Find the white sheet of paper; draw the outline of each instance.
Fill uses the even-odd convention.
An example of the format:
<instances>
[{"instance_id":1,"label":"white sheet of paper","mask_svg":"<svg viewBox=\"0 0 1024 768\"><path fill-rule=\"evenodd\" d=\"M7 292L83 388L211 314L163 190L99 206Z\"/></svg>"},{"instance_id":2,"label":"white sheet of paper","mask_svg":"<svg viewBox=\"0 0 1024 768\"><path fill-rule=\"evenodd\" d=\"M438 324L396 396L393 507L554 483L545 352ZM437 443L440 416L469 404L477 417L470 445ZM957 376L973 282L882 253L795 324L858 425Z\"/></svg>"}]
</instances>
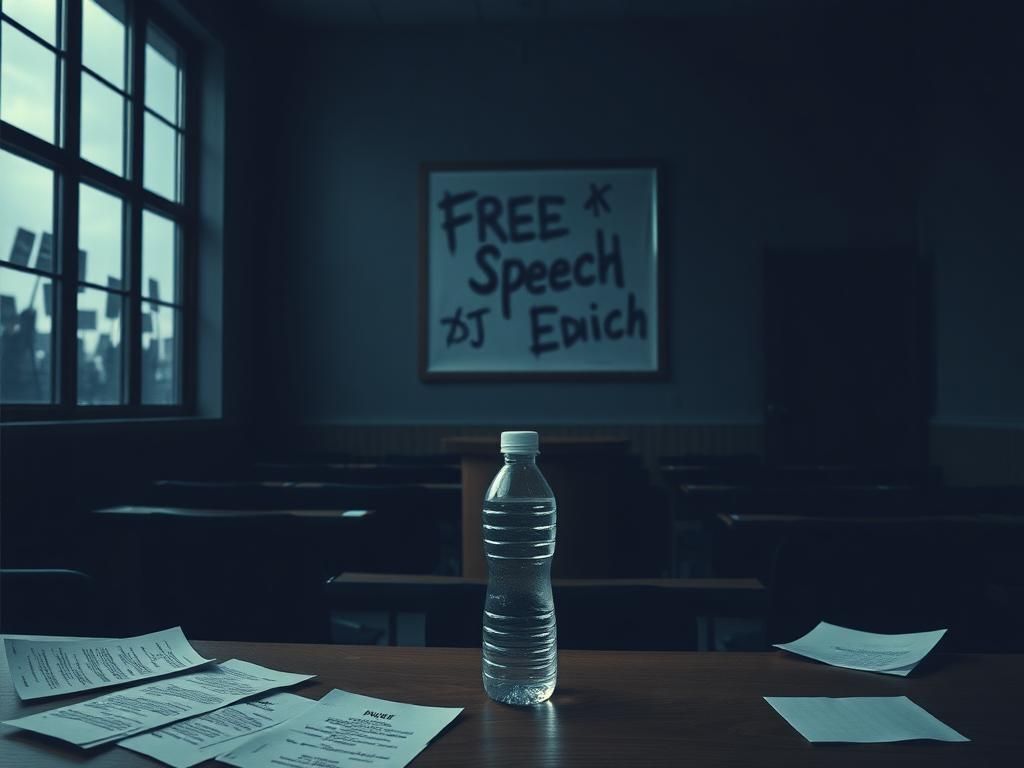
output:
<instances>
[{"instance_id":1,"label":"white sheet of paper","mask_svg":"<svg viewBox=\"0 0 1024 768\"><path fill-rule=\"evenodd\" d=\"M905 676L932 650L945 633L946 629L916 633L890 635L867 632L841 627L821 621L817 626L804 636L791 642L773 646L829 664L853 669Z\"/></svg>"},{"instance_id":2,"label":"white sheet of paper","mask_svg":"<svg viewBox=\"0 0 1024 768\"><path fill-rule=\"evenodd\" d=\"M216 666L170 679L152 682L100 696L90 700L5 722L6 724L61 739L85 748L115 741L187 718L206 713L268 691L297 684L315 676L281 672L238 660L230 660Z\"/></svg>"},{"instance_id":3,"label":"white sheet of paper","mask_svg":"<svg viewBox=\"0 0 1024 768\"><path fill-rule=\"evenodd\" d=\"M315 705L317 701L288 693L280 692L258 700L242 702L121 741L119 746L141 753L177 768L187 768L230 751L252 735L298 716Z\"/></svg>"},{"instance_id":4,"label":"white sheet of paper","mask_svg":"<svg viewBox=\"0 0 1024 768\"><path fill-rule=\"evenodd\" d=\"M905 696L893 697L858 697L840 698L818 697L763 697L794 729L811 742L880 743L918 739L926 739L951 742L964 742L968 739L943 723Z\"/></svg>"},{"instance_id":5,"label":"white sheet of paper","mask_svg":"<svg viewBox=\"0 0 1024 768\"><path fill-rule=\"evenodd\" d=\"M442 730L462 712L462 708L431 707L394 702L336 690L329 693L315 706L295 719L249 740L218 760L239 768L279 768L283 766L315 766L319 768L341 768L345 766L371 766L375 768L400 768L408 764Z\"/></svg>"},{"instance_id":6,"label":"white sheet of paper","mask_svg":"<svg viewBox=\"0 0 1024 768\"><path fill-rule=\"evenodd\" d=\"M87 637L81 636L59 636L31 634L8 634L4 633L3 639L20 640L43 641L53 642L58 641L74 641L97 640L107 640L112 638Z\"/></svg>"},{"instance_id":7,"label":"white sheet of paper","mask_svg":"<svg viewBox=\"0 0 1024 768\"><path fill-rule=\"evenodd\" d=\"M4 638L4 645L11 676L16 691L22 701L95 689L182 672L210 662L191 647L179 626L171 629L131 638L75 639L26 639Z\"/></svg>"}]
</instances>

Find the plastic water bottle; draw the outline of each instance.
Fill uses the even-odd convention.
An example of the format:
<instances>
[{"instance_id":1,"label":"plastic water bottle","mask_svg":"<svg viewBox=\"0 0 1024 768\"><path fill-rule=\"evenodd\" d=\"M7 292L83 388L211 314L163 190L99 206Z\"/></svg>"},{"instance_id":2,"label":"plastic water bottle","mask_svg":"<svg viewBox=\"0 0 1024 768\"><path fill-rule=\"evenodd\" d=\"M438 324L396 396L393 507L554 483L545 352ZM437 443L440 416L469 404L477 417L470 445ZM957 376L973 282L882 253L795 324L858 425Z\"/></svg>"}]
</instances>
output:
<instances>
[{"instance_id":1,"label":"plastic water bottle","mask_svg":"<svg viewBox=\"0 0 1024 768\"><path fill-rule=\"evenodd\" d=\"M550 574L555 547L556 503L553 493L537 466L538 436L536 432L517 431L501 433L501 449L506 461L489 486L483 504L483 540L489 575L483 622L483 684L488 696L499 702L515 705L530 705L546 701L555 690L557 674L556 624Z\"/></svg>"}]
</instances>

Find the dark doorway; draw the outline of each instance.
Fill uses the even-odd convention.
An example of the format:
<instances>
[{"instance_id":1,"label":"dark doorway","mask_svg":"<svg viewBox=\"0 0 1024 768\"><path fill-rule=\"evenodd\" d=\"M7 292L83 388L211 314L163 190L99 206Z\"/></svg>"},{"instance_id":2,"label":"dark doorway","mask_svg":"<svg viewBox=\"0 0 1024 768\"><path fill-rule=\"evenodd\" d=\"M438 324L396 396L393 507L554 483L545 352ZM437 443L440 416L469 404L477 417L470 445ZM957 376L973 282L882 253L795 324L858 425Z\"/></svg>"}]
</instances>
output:
<instances>
[{"instance_id":1,"label":"dark doorway","mask_svg":"<svg viewBox=\"0 0 1024 768\"><path fill-rule=\"evenodd\" d=\"M842 465L888 467L922 467L927 462L927 338L927 272L913 248L880 250L842 249L767 252L765 259L766 450L769 461L776 465Z\"/></svg>"}]
</instances>

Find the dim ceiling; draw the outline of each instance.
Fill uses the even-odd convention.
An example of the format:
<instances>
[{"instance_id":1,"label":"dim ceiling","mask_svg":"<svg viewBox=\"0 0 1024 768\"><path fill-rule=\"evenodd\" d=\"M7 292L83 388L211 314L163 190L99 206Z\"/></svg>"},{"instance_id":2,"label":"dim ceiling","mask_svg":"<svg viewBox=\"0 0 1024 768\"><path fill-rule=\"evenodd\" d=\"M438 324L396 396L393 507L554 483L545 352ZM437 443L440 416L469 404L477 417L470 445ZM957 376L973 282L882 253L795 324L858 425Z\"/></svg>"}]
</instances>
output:
<instances>
[{"instance_id":1,"label":"dim ceiling","mask_svg":"<svg viewBox=\"0 0 1024 768\"><path fill-rule=\"evenodd\" d=\"M617 21L704 16L758 15L843 4L844 0L261 0L268 15L279 19L312 24L331 24L361 26L427 24L582 22Z\"/></svg>"}]
</instances>

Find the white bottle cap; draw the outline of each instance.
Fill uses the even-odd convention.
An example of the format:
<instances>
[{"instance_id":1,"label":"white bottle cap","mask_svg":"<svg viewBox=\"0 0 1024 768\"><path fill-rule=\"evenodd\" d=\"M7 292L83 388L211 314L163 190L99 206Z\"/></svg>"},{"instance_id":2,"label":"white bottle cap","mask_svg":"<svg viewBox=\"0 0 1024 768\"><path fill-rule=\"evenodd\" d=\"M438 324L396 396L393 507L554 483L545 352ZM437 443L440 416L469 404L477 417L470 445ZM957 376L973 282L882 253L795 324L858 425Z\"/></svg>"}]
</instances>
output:
<instances>
[{"instance_id":1,"label":"white bottle cap","mask_svg":"<svg viewBox=\"0 0 1024 768\"><path fill-rule=\"evenodd\" d=\"M534 431L506 431L501 433L500 442L500 449L503 454L535 454L539 453L539 442L538 433Z\"/></svg>"}]
</instances>

